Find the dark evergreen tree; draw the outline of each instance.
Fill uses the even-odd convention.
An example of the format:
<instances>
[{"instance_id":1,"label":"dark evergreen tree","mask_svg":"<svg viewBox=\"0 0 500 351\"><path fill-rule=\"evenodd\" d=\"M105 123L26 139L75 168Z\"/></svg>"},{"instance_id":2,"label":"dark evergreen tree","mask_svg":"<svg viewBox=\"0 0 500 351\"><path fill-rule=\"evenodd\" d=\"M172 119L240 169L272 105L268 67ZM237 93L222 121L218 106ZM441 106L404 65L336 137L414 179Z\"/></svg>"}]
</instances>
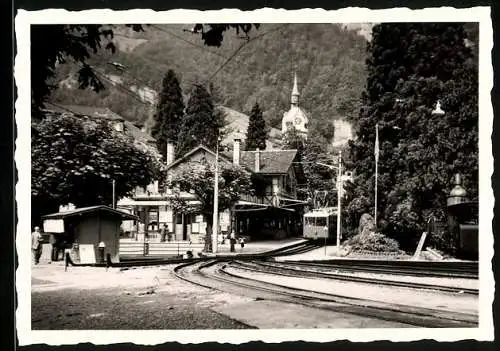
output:
<instances>
[{"instance_id":1,"label":"dark evergreen tree","mask_svg":"<svg viewBox=\"0 0 500 351\"><path fill-rule=\"evenodd\" d=\"M445 220L446 198L452 186L451 181L453 174L459 172L464 176L465 184L471 198L477 197L478 187L478 71L472 50L466 43L466 33L462 23L397 23L376 25L373 29L373 38L368 47L369 56L367 60L368 75L367 88L363 95L363 107L356 122L357 140L350 145L351 168L355 171L356 179L348 196L347 221L351 228L356 228L361 215L366 212L373 214L374 206L374 185L375 163L374 155L375 125L379 123L379 137L380 147L378 193L378 216L381 220L379 229L396 238L404 247L413 248L420 234L425 228L426 219L432 214L440 220ZM445 114L432 114L439 99Z\"/></svg>"},{"instance_id":2,"label":"dark evergreen tree","mask_svg":"<svg viewBox=\"0 0 500 351\"><path fill-rule=\"evenodd\" d=\"M249 123L247 128L246 151L258 149L263 150L266 148L266 140L267 136L266 129L266 125L265 121L263 117L262 111L256 102L252 109L249 119Z\"/></svg>"},{"instance_id":3,"label":"dark evergreen tree","mask_svg":"<svg viewBox=\"0 0 500 351\"><path fill-rule=\"evenodd\" d=\"M177 155L182 155L200 144L212 149L215 149L217 141L219 135L219 131L223 124L222 115L214 109L211 97L206 88L201 85L196 84L193 89L187 105L185 117L181 126L176 150Z\"/></svg>"},{"instance_id":4,"label":"dark evergreen tree","mask_svg":"<svg viewBox=\"0 0 500 351\"><path fill-rule=\"evenodd\" d=\"M156 139L156 143L159 151L165 159L167 155L167 143L172 142L176 144L178 138L184 112L184 105L182 91L178 80L173 70L168 70L162 82L162 89L160 93L157 110L154 116L154 125L152 129L152 136Z\"/></svg>"}]
</instances>

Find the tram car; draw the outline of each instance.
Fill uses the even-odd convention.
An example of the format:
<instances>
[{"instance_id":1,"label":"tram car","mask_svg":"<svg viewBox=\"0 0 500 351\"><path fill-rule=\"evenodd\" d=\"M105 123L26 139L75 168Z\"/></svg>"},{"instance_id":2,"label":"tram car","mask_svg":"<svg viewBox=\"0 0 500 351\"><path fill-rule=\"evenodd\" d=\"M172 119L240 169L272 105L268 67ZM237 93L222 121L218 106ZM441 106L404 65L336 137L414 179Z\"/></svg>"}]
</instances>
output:
<instances>
[{"instance_id":1,"label":"tram car","mask_svg":"<svg viewBox=\"0 0 500 351\"><path fill-rule=\"evenodd\" d=\"M464 259L478 260L478 245L479 241L478 232L478 202L463 202L448 206L448 229L451 233L457 242L457 256Z\"/></svg>"},{"instance_id":2,"label":"tram car","mask_svg":"<svg viewBox=\"0 0 500 351\"><path fill-rule=\"evenodd\" d=\"M309 239L325 239L329 240L331 239L336 240L337 222L337 213L336 208L325 208L323 209L317 209L310 212L304 214L303 237Z\"/></svg>"}]
</instances>

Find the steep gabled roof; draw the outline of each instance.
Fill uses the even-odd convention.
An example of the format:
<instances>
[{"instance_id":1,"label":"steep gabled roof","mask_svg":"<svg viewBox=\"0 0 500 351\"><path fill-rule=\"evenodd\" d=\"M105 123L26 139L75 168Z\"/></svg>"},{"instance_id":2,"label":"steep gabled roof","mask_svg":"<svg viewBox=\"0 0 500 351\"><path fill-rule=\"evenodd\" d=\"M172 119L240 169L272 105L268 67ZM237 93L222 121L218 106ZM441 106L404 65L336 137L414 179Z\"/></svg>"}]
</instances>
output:
<instances>
[{"instance_id":1,"label":"steep gabled roof","mask_svg":"<svg viewBox=\"0 0 500 351\"><path fill-rule=\"evenodd\" d=\"M246 139L246 135L249 123L249 116L245 114L225 106L217 106L216 108L223 113L225 120L227 124L224 128L226 132L223 139L222 143L226 145L231 145L236 136L237 135L242 137L242 139ZM276 148L276 144L280 144L278 139L281 137L281 131L275 128L271 128L268 132L268 138L266 141L266 149L271 149Z\"/></svg>"},{"instance_id":2,"label":"steep gabled roof","mask_svg":"<svg viewBox=\"0 0 500 351\"><path fill-rule=\"evenodd\" d=\"M193 155L200 151L204 151L209 154L213 155L213 157L216 157L216 153L207 147L203 145L199 145L189 151L180 158L179 158L166 167L166 171L167 170L181 163L185 162ZM219 152L219 155L221 159L227 162L232 163L232 159L228 157L227 156L224 152Z\"/></svg>"},{"instance_id":3,"label":"steep gabled roof","mask_svg":"<svg viewBox=\"0 0 500 351\"><path fill-rule=\"evenodd\" d=\"M154 143L155 139L150 135L139 128L132 123L108 108L104 107L98 107L75 105L60 105L51 104L51 109L47 111L50 112L60 114L71 114L78 117L84 116L90 118L111 121L122 122L124 126L125 132L137 140L147 143Z\"/></svg>"},{"instance_id":4,"label":"steep gabled roof","mask_svg":"<svg viewBox=\"0 0 500 351\"><path fill-rule=\"evenodd\" d=\"M292 165L297 153L297 150L266 150L262 151L259 151L260 155L260 167L257 173L266 174L286 174ZM240 165L249 170L255 173L255 163L256 151L241 151L240 158ZM228 152L224 152L224 155L228 158L232 158L232 153Z\"/></svg>"}]
</instances>

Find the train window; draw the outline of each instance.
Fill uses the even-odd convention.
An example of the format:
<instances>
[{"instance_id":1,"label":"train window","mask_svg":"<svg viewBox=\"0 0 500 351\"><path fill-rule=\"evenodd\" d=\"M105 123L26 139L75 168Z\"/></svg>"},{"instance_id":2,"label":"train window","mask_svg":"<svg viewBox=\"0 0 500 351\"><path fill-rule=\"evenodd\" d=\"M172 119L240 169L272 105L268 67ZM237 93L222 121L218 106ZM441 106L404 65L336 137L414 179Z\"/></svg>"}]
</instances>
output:
<instances>
[{"instance_id":1,"label":"train window","mask_svg":"<svg viewBox=\"0 0 500 351\"><path fill-rule=\"evenodd\" d=\"M319 217L321 218L316 218L316 226L321 226L323 227L327 225L327 219L324 217Z\"/></svg>"}]
</instances>

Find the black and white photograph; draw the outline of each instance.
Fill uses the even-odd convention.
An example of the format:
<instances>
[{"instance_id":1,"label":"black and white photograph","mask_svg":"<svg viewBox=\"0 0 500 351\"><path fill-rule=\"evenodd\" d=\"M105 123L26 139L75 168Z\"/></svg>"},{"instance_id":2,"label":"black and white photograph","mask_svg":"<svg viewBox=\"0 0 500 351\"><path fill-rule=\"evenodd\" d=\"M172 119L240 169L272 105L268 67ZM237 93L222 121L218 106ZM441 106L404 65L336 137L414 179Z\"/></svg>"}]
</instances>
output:
<instances>
[{"instance_id":1,"label":"black and white photograph","mask_svg":"<svg viewBox=\"0 0 500 351\"><path fill-rule=\"evenodd\" d=\"M19 95L16 105L17 140L16 163L19 173L16 196L18 215L17 326L20 343L137 342L226 342L308 340L312 341L353 340L489 340L493 338L492 304L494 284L491 265L493 204L491 138L493 115L490 96L493 72L491 66L492 33L489 7L465 9L384 10L212 11L94 11L72 12L62 10L20 11L15 21L18 46L15 73Z\"/></svg>"}]
</instances>

